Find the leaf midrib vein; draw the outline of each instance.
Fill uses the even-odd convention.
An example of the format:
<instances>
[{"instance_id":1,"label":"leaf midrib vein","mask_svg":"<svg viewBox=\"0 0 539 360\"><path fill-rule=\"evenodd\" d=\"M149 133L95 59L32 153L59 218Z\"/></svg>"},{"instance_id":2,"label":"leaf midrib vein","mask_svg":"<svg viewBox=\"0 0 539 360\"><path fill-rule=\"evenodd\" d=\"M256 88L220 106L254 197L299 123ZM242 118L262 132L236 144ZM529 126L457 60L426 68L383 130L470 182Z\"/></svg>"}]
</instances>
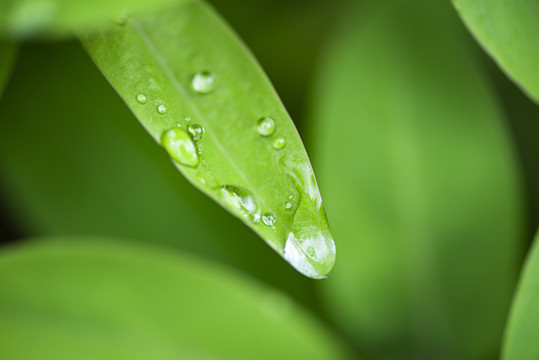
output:
<instances>
[{"instance_id":1,"label":"leaf midrib vein","mask_svg":"<svg viewBox=\"0 0 539 360\"><path fill-rule=\"evenodd\" d=\"M199 110L196 104L192 99L189 94L177 79L170 69L165 59L160 54L156 47L141 26L136 20L131 20L130 22L141 37L151 54L162 67L165 74L169 79L177 90L186 98L190 101L197 116L203 121L208 133L219 149L236 171L249 187L258 200L269 210L276 216L277 220L288 234L290 231L274 210L270 208L249 181L245 175L228 154L226 150L215 135L210 129L206 120Z\"/></svg>"}]
</instances>

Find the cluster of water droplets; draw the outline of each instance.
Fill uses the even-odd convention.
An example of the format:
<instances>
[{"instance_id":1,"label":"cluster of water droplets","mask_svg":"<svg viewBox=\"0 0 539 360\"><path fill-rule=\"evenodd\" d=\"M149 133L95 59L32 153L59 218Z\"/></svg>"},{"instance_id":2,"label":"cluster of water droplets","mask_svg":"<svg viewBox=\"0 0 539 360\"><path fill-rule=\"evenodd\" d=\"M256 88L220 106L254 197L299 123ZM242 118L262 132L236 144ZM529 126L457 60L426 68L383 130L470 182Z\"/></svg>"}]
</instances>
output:
<instances>
[{"instance_id":1,"label":"cluster of water droplets","mask_svg":"<svg viewBox=\"0 0 539 360\"><path fill-rule=\"evenodd\" d=\"M257 125L257 131L260 135L264 137L268 137L274 134L276 129L275 123L273 119L269 117L263 117L258 120ZM276 149L279 150L285 147L287 141L281 136L277 136L273 138L272 146Z\"/></svg>"},{"instance_id":2,"label":"cluster of water droplets","mask_svg":"<svg viewBox=\"0 0 539 360\"><path fill-rule=\"evenodd\" d=\"M331 271L335 257L335 246L328 228L319 193L311 169L300 161L296 162L285 161L281 165L296 187L298 193L294 195L288 194L277 213L283 214L289 218L293 217L292 221L286 221L290 228L286 227L274 212L263 212L257 199L245 188L233 184L217 186L217 195L225 205L239 216L276 232L277 224L284 228L287 235L282 248L275 249L282 253L286 261L302 273L313 278L323 278ZM193 168L199 167L201 160L200 141L204 138L206 130L201 124L191 123L190 117L184 117L184 123L165 130L161 136L161 143L172 159L181 165ZM281 150L287 145L284 136L275 135L277 128L274 119L266 116L257 119L255 129L262 138L270 138L272 147L276 150ZM206 70L195 74L192 79L191 85L193 92L205 96L215 90L216 84L216 75ZM155 109L159 115L165 115L168 111L166 103L158 103ZM136 97L138 104L145 105L148 101L146 94L139 93ZM206 178L199 172L201 183L206 184Z\"/></svg>"}]
</instances>

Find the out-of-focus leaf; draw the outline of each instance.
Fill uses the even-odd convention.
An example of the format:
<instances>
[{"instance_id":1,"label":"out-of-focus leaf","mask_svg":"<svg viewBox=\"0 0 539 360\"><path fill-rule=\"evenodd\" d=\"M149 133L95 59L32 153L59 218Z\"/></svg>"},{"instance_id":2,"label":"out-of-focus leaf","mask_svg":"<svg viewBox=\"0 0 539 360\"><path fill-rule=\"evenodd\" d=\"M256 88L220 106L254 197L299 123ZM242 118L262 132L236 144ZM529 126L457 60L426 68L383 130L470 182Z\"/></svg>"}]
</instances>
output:
<instances>
[{"instance_id":1,"label":"out-of-focus leaf","mask_svg":"<svg viewBox=\"0 0 539 360\"><path fill-rule=\"evenodd\" d=\"M467 26L476 38L507 74L532 97L535 101L539 101L539 74L536 67L539 62L539 45L536 39L539 32L539 3L535 0L451 0Z\"/></svg>"},{"instance_id":2,"label":"out-of-focus leaf","mask_svg":"<svg viewBox=\"0 0 539 360\"><path fill-rule=\"evenodd\" d=\"M16 52L17 48L14 43L3 40L0 39L0 98L5 86L8 79L16 56Z\"/></svg>"},{"instance_id":3,"label":"out-of-focus leaf","mask_svg":"<svg viewBox=\"0 0 539 360\"><path fill-rule=\"evenodd\" d=\"M278 257L248 228L191 186L171 164L165 152L154 143L96 68L78 43L44 45L24 45L9 87L0 102L0 192L2 196L2 207L17 230L32 236L77 234L122 237L167 245L227 263L289 293L311 307L315 305L311 281L299 274Z\"/></svg>"},{"instance_id":4,"label":"out-of-focus leaf","mask_svg":"<svg viewBox=\"0 0 539 360\"><path fill-rule=\"evenodd\" d=\"M504 341L503 360L534 360L539 358L539 343L537 342L539 331L539 236L536 236L533 247L529 254L519 282L518 289L514 298L508 323Z\"/></svg>"},{"instance_id":5,"label":"out-of-focus leaf","mask_svg":"<svg viewBox=\"0 0 539 360\"><path fill-rule=\"evenodd\" d=\"M413 353L419 357L442 359L483 359L494 355L498 349L517 270L522 237L522 204L519 173L508 134L497 104L477 64L468 53L465 34L449 5L443 2L426 0L402 1L370 2L350 13L342 31L329 51L318 80L313 112L317 127L314 154L322 188L327 197L335 232L340 240L340 260L333 276L321 286L330 312L356 342L378 353Z\"/></svg>"},{"instance_id":6,"label":"out-of-focus leaf","mask_svg":"<svg viewBox=\"0 0 539 360\"><path fill-rule=\"evenodd\" d=\"M0 0L0 34L21 38L51 36L55 37L68 35L81 31L88 31L104 24L116 22L122 24L126 17L133 13L143 13L156 10L189 0L98 0L86 1L64 0Z\"/></svg>"},{"instance_id":7,"label":"out-of-focus leaf","mask_svg":"<svg viewBox=\"0 0 539 360\"><path fill-rule=\"evenodd\" d=\"M268 80L250 54L226 25L209 7L199 1L192 1L166 12L129 20L126 25L85 38L83 42L94 61L140 121L157 142L162 144L184 176L194 185L240 219L257 233L278 253L300 272L312 278L325 278L333 268L335 257L335 247L310 164L296 129Z\"/></svg>"},{"instance_id":8,"label":"out-of-focus leaf","mask_svg":"<svg viewBox=\"0 0 539 360\"><path fill-rule=\"evenodd\" d=\"M328 331L284 296L216 266L177 254L171 255L148 248L119 243L112 239L60 240L50 242L44 241L3 250L0 259L0 358L8 359L251 359L343 359L344 352Z\"/></svg>"},{"instance_id":9,"label":"out-of-focus leaf","mask_svg":"<svg viewBox=\"0 0 539 360\"><path fill-rule=\"evenodd\" d=\"M325 42L327 36L331 34L331 29L339 23L336 18L344 0L259 0L255 1L235 0L211 0L209 1L234 29L256 56L262 67L266 72L274 85L300 133L306 127L305 104L309 95L308 91L318 55L322 48L320 44ZM259 26L262 18L265 26ZM308 150L309 144L305 143Z\"/></svg>"}]
</instances>

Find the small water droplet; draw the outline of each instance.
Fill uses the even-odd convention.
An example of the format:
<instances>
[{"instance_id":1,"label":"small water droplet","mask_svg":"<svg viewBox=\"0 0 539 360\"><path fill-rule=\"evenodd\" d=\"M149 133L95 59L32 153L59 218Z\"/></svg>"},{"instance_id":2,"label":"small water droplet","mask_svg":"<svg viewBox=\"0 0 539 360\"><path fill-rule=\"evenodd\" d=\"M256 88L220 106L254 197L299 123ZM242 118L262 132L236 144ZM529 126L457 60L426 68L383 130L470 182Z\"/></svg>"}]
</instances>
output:
<instances>
[{"instance_id":1,"label":"small water droplet","mask_svg":"<svg viewBox=\"0 0 539 360\"><path fill-rule=\"evenodd\" d=\"M265 136L269 136L273 134L275 130L275 125L273 119L272 119L268 117L264 117L260 119L259 120L257 124L257 130L260 135Z\"/></svg>"},{"instance_id":2,"label":"small water droplet","mask_svg":"<svg viewBox=\"0 0 539 360\"><path fill-rule=\"evenodd\" d=\"M147 98L145 94L140 93L136 96L136 100L141 104L145 104L147 102Z\"/></svg>"},{"instance_id":3,"label":"small water droplet","mask_svg":"<svg viewBox=\"0 0 539 360\"><path fill-rule=\"evenodd\" d=\"M159 114L164 114L166 113L168 109L167 109L166 105L162 104L161 104L157 106L157 110Z\"/></svg>"},{"instance_id":4,"label":"small water droplet","mask_svg":"<svg viewBox=\"0 0 539 360\"><path fill-rule=\"evenodd\" d=\"M215 75L212 73L207 71L203 71L195 74L192 80L192 86L195 91L200 94L206 94L210 92L214 89L215 85Z\"/></svg>"},{"instance_id":5,"label":"small water droplet","mask_svg":"<svg viewBox=\"0 0 539 360\"><path fill-rule=\"evenodd\" d=\"M246 216L251 218L255 222L259 220L260 216L258 212L258 207L256 202L253 196L246 190L240 187L233 185L225 185L220 188L220 193L224 201L231 207L239 211L242 216Z\"/></svg>"},{"instance_id":6,"label":"small water droplet","mask_svg":"<svg viewBox=\"0 0 539 360\"><path fill-rule=\"evenodd\" d=\"M275 216L271 213L264 213L266 214L262 215L262 222L267 226L272 226L275 224L276 220Z\"/></svg>"},{"instance_id":7,"label":"small water droplet","mask_svg":"<svg viewBox=\"0 0 539 360\"><path fill-rule=\"evenodd\" d=\"M190 122L191 120L191 118L187 116L186 115L185 120L186 122Z\"/></svg>"},{"instance_id":8,"label":"small water droplet","mask_svg":"<svg viewBox=\"0 0 539 360\"><path fill-rule=\"evenodd\" d=\"M285 147L286 143L285 139L283 137L279 136L277 137L275 137L273 141L273 147L276 149L281 149Z\"/></svg>"},{"instance_id":9,"label":"small water droplet","mask_svg":"<svg viewBox=\"0 0 539 360\"><path fill-rule=\"evenodd\" d=\"M293 204L289 201L288 200L285 204L285 208L287 209L291 209L293 206Z\"/></svg>"},{"instance_id":10,"label":"small water droplet","mask_svg":"<svg viewBox=\"0 0 539 360\"><path fill-rule=\"evenodd\" d=\"M201 125L197 124L192 124L188 126L188 130L194 140L201 140L204 135L205 131L203 127Z\"/></svg>"},{"instance_id":11,"label":"small water droplet","mask_svg":"<svg viewBox=\"0 0 539 360\"><path fill-rule=\"evenodd\" d=\"M195 168L199 163L199 159L195 145L189 135L185 131L178 127L174 127L164 132L161 137L161 142L164 147L170 156L180 164Z\"/></svg>"}]
</instances>

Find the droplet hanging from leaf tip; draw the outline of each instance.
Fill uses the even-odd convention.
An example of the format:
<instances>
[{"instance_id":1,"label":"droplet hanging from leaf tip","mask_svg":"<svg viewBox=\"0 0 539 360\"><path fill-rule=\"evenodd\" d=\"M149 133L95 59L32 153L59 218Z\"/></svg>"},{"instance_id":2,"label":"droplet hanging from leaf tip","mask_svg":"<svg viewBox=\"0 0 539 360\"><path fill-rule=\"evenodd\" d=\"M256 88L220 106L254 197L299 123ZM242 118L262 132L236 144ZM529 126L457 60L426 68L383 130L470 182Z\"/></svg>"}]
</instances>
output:
<instances>
[{"instance_id":1,"label":"droplet hanging from leaf tip","mask_svg":"<svg viewBox=\"0 0 539 360\"><path fill-rule=\"evenodd\" d=\"M309 277L316 279L321 279L326 278L334 267L336 251L333 239L329 233L319 232L315 232L306 237L302 237L302 233L298 234L290 233L285 245L284 252L284 259L288 262L301 273Z\"/></svg>"}]
</instances>

